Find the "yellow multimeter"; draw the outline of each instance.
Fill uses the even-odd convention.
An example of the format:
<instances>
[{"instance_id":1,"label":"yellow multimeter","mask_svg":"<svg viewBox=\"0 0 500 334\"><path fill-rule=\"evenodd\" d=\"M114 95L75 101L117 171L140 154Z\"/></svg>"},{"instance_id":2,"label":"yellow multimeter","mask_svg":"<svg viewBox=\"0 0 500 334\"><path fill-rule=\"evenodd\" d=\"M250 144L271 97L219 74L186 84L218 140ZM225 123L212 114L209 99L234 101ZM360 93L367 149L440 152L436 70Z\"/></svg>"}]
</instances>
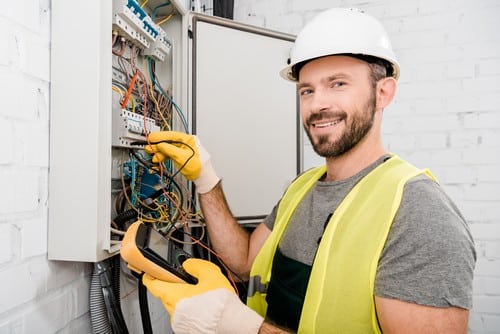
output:
<instances>
[{"instance_id":1,"label":"yellow multimeter","mask_svg":"<svg viewBox=\"0 0 500 334\"><path fill-rule=\"evenodd\" d=\"M193 256L167 239L152 227L145 224L140 221L135 221L127 230L121 244L120 255L127 263L129 268L138 273L147 273L152 276L159 279L170 282L187 283L196 284L198 280L183 269L182 263L188 258Z\"/></svg>"}]
</instances>

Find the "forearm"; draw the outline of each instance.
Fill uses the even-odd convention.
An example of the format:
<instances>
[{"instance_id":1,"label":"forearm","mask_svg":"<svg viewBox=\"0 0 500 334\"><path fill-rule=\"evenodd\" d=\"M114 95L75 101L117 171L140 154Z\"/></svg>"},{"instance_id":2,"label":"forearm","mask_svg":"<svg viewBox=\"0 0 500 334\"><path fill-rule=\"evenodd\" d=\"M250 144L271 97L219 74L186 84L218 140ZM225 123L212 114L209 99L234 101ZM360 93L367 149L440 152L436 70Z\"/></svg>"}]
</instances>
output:
<instances>
[{"instance_id":1,"label":"forearm","mask_svg":"<svg viewBox=\"0 0 500 334\"><path fill-rule=\"evenodd\" d=\"M283 329L276 326L272 324L267 321L264 321L259 329L259 330L258 334L287 334L294 333L294 332Z\"/></svg>"},{"instance_id":2,"label":"forearm","mask_svg":"<svg viewBox=\"0 0 500 334\"><path fill-rule=\"evenodd\" d=\"M249 255L249 243L250 235L236 220L233 216L227 203L220 181L213 189L206 193L199 195L201 207L206 223L210 239L214 249L223 260L226 265L241 278L247 278L250 270Z\"/></svg>"}]
</instances>

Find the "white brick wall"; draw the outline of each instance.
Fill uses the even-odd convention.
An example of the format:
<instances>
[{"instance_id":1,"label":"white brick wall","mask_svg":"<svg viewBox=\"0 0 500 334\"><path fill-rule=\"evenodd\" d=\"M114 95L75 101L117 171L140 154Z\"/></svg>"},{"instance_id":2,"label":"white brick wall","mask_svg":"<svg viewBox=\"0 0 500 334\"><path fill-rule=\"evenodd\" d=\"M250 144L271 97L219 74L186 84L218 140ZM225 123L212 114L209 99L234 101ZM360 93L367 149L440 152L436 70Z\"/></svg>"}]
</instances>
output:
<instances>
[{"instance_id":1,"label":"white brick wall","mask_svg":"<svg viewBox=\"0 0 500 334\"><path fill-rule=\"evenodd\" d=\"M329 1L319 0L302 1L298 0L269 1L265 0L235 0L235 20L286 32L297 33L305 22L321 10L335 6L360 8L382 20L391 37L392 42L401 64L402 70L396 101L385 111L384 128L384 138L387 148L410 160L418 166L431 168L438 177L446 190L457 203L470 224L477 245L478 257L474 285L474 304L470 321L470 333L500 333L500 120L500 34L500 2L493 0L481 0L473 2L465 0L424 0L414 1L382 0L378 1L346 0ZM311 148L307 146L305 166L316 164L319 160L310 153Z\"/></svg>"},{"instance_id":2,"label":"white brick wall","mask_svg":"<svg viewBox=\"0 0 500 334\"><path fill-rule=\"evenodd\" d=\"M50 0L17 0L4 3L0 6L0 98L2 102L0 109L1 141L0 160L0 244L0 333L62 333L83 334L92 332L89 316L89 289L92 264L72 262L47 261L47 252L49 152L50 38ZM127 291L122 304L131 333L137 333L142 331L135 284L124 279L123 291ZM165 333L169 332L167 315L160 301L151 300L152 323L156 331Z\"/></svg>"}]
</instances>

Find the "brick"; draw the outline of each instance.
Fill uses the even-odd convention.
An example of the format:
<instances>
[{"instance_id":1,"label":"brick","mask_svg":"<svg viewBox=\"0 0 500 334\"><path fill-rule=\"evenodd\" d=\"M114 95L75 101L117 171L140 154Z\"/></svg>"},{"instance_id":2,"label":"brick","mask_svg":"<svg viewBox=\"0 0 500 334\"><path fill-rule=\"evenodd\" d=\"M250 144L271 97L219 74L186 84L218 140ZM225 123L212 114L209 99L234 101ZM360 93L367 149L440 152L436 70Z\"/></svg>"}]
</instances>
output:
<instances>
[{"instance_id":1,"label":"brick","mask_svg":"<svg viewBox=\"0 0 500 334\"><path fill-rule=\"evenodd\" d=\"M393 151L398 151L403 149L410 150L415 149L417 146L417 139L415 135L410 135L412 134L407 135L395 134L394 135L386 136L386 143L388 150Z\"/></svg>"},{"instance_id":2,"label":"brick","mask_svg":"<svg viewBox=\"0 0 500 334\"><path fill-rule=\"evenodd\" d=\"M496 296L500 296L500 278L491 278L488 277L484 278L484 290L485 294Z\"/></svg>"},{"instance_id":3,"label":"brick","mask_svg":"<svg viewBox=\"0 0 500 334\"><path fill-rule=\"evenodd\" d=\"M455 166L451 167L443 167L443 177L440 179L442 183L449 184L476 184L478 181L477 170L468 166Z\"/></svg>"},{"instance_id":4,"label":"brick","mask_svg":"<svg viewBox=\"0 0 500 334\"><path fill-rule=\"evenodd\" d=\"M39 0L25 0L21 1L16 1L10 2L6 5L0 6L0 16L4 16L10 21L16 22L25 27L31 30L35 30L39 29Z\"/></svg>"},{"instance_id":5,"label":"brick","mask_svg":"<svg viewBox=\"0 0 500 334\"><path fill-rule=\"evenodd\" d=\"M498 333L500 329L500 315L485 315L483 316L484 322L484 327L486 331L489 331L493 333ZM500 309L500 302L496 305L499 307L497 310Z\"/></svg>"},{"instance_id":6,"label":"brick","mask_svg":"<svg viewBox=\"0 0 500 334\"><path fill-rule=\"evenodd\" d=\"M496 75L498 76L479 77L471 79L464 79L463 82L464 91L472 93L483 92L496 92L496 93L500 92L500 75Z\"/></svg>"},{"instance_id":7,"label":"brick","mask_svg":"<svg viewBox=\"0 0 500 334\"><path fill-rule=\"evenodd\" d=\"M462 61L448 62L446 65L446 76L453 79L468 78L474 78L476 70L476 63L470 60L466 61L460 60Z\"/></svg>"},{"instance_id":8,"label":"brick","mask_svg":"<svg viewBox=\"0 0 500 334\"><path fill-rule=\"evenodd\" d=\"M403 18L403 26L402 33L405 33L409 31L425 31L431 34L435 32L441 32L443 31L448 32L448 27L454 24L459 21L459 15L451 11L442 12L422 15L414 15ZM402 6L405 2L401 2Z\"/></svg>"},{"instance_id":9,"label":"brick","mask_svg":"<svg viewBox=\"0 0 500 334\"><path fill-rule=\"evenodd\" d=\"M402 17L405 19L408 17L416 16L418 9L418 8L413 6L409 6L403 2L394 2L389 6L387 6L386 10L386 14L384 18L398 17Z\"/></svg>"},{"instance_id":10,"label":"brick","mask_svg":"<svg viewBox=\"0 0 500 334\"><path fill-rule=\"evenodd\" d=\"M47 281L47 290L59 289L77 280L83 273L90 274L93 266L89 263L73 262L55 261L51 261L48 263L49 269Z\"/></svg>"},{"instance_id":11,"label":"brick","mask_svg":"<svg viewBox=\"0 0 500 334\"><path fill-rule=\"evenodd\" d=\"M451 97L445 97L445 105L443 109L444 112L453 113L475 112L480 110L479 106L480 100L478 96L468 94L468 95L461 94L461 96Z\"/></svg>"},{"instance_id":12,"label":"brick","mask_svg":"<svg viewBox=\"0 0 500 334\"><path fill-rule=\"evenodd\" d=\"M88 311L90 307L89 302L89 298L90 280L87 278L90 276L80 276L80 278L75 282L71 284L72 286L73 299L75 302L75 316L80 317L84 316Z\"/></svg>"},{"instance_id":13,"label":"brick","mask_svg":"<svg viewBox=\"0 0 500 334\"><path fill-rule=\"evenodd\" d=\"M22 223L21 236L21 257L26 258L38 255L42 255L47 253L47 238L45 237L47 234L47 216L45 213L42 217L25 221Z\"/></svg>"},{"instance_id":14,"label":"brick","mask_svg":"<svg viewBox=\"0 0 500 334\"><path fill-rule=\"evenodd\" d=\"M49 127L47 123L38 123L31 122L25 123L18 127L16 135L18 136L22 146L23 158L23 165L28 166L48 167L49 155L48 147L49 145Z\"/></svg>"},{"instance_id":15,"label":"brick","mask_svg":"<svg viewBox=\"0 0 500 334\"><path fill-rule=\"evenodd\" d=\"M401 62L406 63L414 63L416 60L420 64L446 63L452 61L458 61L463 59L462 53L463 53L462 49L458 46L436 46L434 47L430 46L426 47L403 49L398 48L395 52L397 52L398 58Z\"/></svg>"},{"instance_id":16,"label":"brick","mask_svg":"<svg viewBox=\"0 0 500 334\"><path fill-rule=\"evenodd\" d=\"M496 124L500 124L500 112L475 112L473 113L464 113L460 115L463 116L464 128L469 129L491 129L492 127L496 127Z\"/></svg>"},{"instance_id":17,"label":"brick","mask_svg":"<svg viewBox=\"0 0 500 334\"><path fill-rule=\"evenodd\" d=\"M476 60L478 67L478 75L481 76L490 76L499 75L500 73L500 59L478 59L480 60Z\"/></svg>"},{"instance_id":18,"label":"brick","mask_svg":"<svg viewBox=\"0 0 500 334\"><path fill-rule=\"evenodd\" d=\"M476 147L478 148L464 150L462 155L463 159L462 163L473 165L500 165L500 154L498 154L498 148L492 147Z\"/></svg>"},{"instance_id":19,"label":"brick","mask_svg":"<svg viewBox=\"0 0 500 334\"><path fill-rule=\"evenodd\" d=\"M50 78L50 54L49 41L44 40L40 40L40 36L36 34L29 34L27 33L22 36L23 37L20 43L21 69L23 72L29 75L48 82Z\"/></svg>"},{"instance_id":20,"label":"brick","mask_svg":"<svg viewBox=\"0 0 500 334\"><path fill-rule=\"evenodd\" d=\"M441 113L446 113L446 106L445 102L446 100L440 97L433 97L435 98L421 99L415 100L413 103L415 107L416 112L420 115L426 114L435 115Z\"/></svg>"},{"instance_id":21,"label":"brick","mask_svg":"<svg viewBox=\"0 0 500 334\"><path fill-rule=\"evenodd\" d=\"M481 212L482 208L484 204L474 201L462 201L459 206L460 210L464 216L468 221L473 221L475 222L484 221L483 215Z\"/></svg>"},{"instance_id":22,"label":"brick","mask_svg":"<svg viewBox=\"0 0 500 334\"><path fill-rule=\"evenodd\" d=\"M480 183L476 184L466 185L465 200L485 201L500 201L500 192L498 191L500 184L498 183Z\"/></svg>"},{"instance_id":23,"label":"brick","mask_svg":"<svg viewBox=\"0 0 500 334\"><path fill-rule=\"evenodd\" d=\"M484 313L488 313L493 314L500 310L500 296L498 297L482 296L474 296L473 299L473 308L475 312Z\"/></svg>"},{"instance_id":24,"label":"brick","mask_svg":"<svg viewBox=\"0 0 500 334\"><path fill-rule=\"evenodd\" d=\"M12 261L15 256L14 248L16 245L16 241L19 241L18 233L16 229L12 224L6 223L0 223L0 264L6 263Z\"/></svg>"},{"instance_id":25,"label":"brick","mask_svg":"<svg viewBox=\"0 0 500 334\"><path fill-rule=\"evenodd\" d=\"M63 334L86 333L94 333L91 325L90 314L88 313L76 319L75 319L68 323L66 327L57 332L59 334ZM157 329L154 325L153 328L156 332ZM167 331L163 331L163 333L170 333ZM138 318L136 322L141 322ZM139 330L142 331L142 326ZM133 333L130 330L129 333ZM129 317L126 318L129 319Z\"/></svg>"},{"instance_id":26,"label":"brick","mask_svg":"<svg viewBox=\"0 0 500 334\"><path fill-rule=\"evenodd\" d=\"M294 0L292 1L291 2L291 11L296 12L301 12L314 11L318 12L326 9L332 7L331 1L327 0L321 0L311 1L307 2L299 0Z\"/></svg>"},{"instance_id":27,"label":"brick","mask_svg":"<svg viewBox=\"0 0 500 334\"><path fill-rule=\"evenodd\" d=\"M499 240L500 238L500 224L490 223L478 223L476 224L471 224L470 228L475 239L480 240Z\"/></svg>"},{"instance_id":28,"label":"brick","mask_svg":"<svg viewBox=\"0 0 500 334\"><path fill-rule=\"evenodd\" d=\"M485 244L485 257L490 260L499 259L500 259L500 241L496 242L490 241ZM500 290L500 284L499 285L499 292ZM498 283L500 283L500 279L499 281L498 279Z\"/></svg>"},{"instance_id":29,"label":"brick","mask_svg":"<svg viewBox=\"0 0 500 334\"><path fill-rule=\"evenodd\" d=\"M11 55L15 49L12 48L13 44L15 41L13 37L10 33L5 24L1 19L0 21L0 42L3 46L5 46L0 49L0 64L1 66L5 66L9 64L12 60L11 58L13 56Z\"/></svg>"},{"instance_id":30,"label":"brick","mask_svg":"<svg viewBox=\"0 0 500 334\"><path fill-rule=\"evenodd\" d=\"M498 223L498 217L500 217L500 201L496 200L498 201L488 201L483 203L481 210L481 216L483 220L488 222L489 220L490 222L497 221ZM500 227L499 230L500 232Z\"/></svg>"},{"instance_id":31,"label":"brick","mask_svg":"<svg viewBox=\"0 0 500 334\"><path fill-rule=\"evenodd\" d=\"M418 147L421 149L443 149L447 148L448 144L448 135L445 133L428 133L430 134L426 134L418 136Z\"/></svg>"},{"instance_id":32,"label":"brick","mask_svg":"<svg viewBox=\"0 0 500 334\"><path fill-rule=\"evenodd\" d=\"M481 131L481 135L477 138L482 146L491 147L500 147L500 133L497 129L493 129L491 130L485 131Z\"/></svg>"},{"instance_id":33,"label":"brick","mask_svg":"<svg viewBox=\"0 0 500 334\"><path fill-rule=\"evenodd\" d=\"M270 17L268 23L267 28L277 31L294 34L298 32L302 27L304 23L301 15L292 13L283 15L281 14L274 16Z\"/></svg>"},{"instance_id":34,"label":"brick","mask_svg":"<svg viewBox=\"0 0 500 334\"><path fill-rule=\"evenodd\" d=\"M483 258L478 258L480 259L477 259L475 271L475 275L487 276L493 278L499 278L500 276L500 260L487 260ZM500 226L497 226L496 231L498 237L498 231L500 230Z\"/></svg>"},{"instance_id":35,"label":"brick","mask_svg":"<svg viewBox=\"0 0 500 334\"><path fill-rule=\"evenodd\" d=\"M0 280L2 283L0 286L0 294L3 298L0 298L0 314L5 312L31 300L37 296L37 286L41 283L33 279L33 275L30 271L28 263L22 263L17 266L0 271ZM22 287L14 290L12 290L12 287Z\"/></svg>"},{"instance_id":36,"label":"brick","mask_svg":"<svg viewBox=\"0 0 500 334\"><path fill-rule=\"evenodd\" d=\"M481 137L479 132L474 130L466 129L459 129L461 130L450 131L448 136L449 140L449 147L457 149L472 148L476 148L481 142Z\"/></svg>"},{"instance_id":37,"label":"brick","mask_svg":"<svg viewBox=\"0 0 500 334\"><path fill-rule=\"evenodd\" d=\"M494 8L487 8L481 9L477 8L470 11L467 11L460 15L459 22L451 27L450 31L451 31L449 38L449 43L464 44L470 42L483 42L485 43L495 41L500 41L497 33L498 27L498 17L500 14L500 9L498 6Z\"/></svg>"},{"instance_id":38,"label":"brick","mask_svg":"<svg viewBox=\"0 0 500 334\"><path fill-rule=\"evenodd\" d=\"M427 14L438 13L447 12L452 4L454 4L454 2L450 4L450 1L448 0L437 1L433 0L420 0L418 3L418 13L423 15Z\"/></svg>"},{"instance_id":39,"label":"brick","mask_svg":"<svg viewBox=\"0 0 500 334\"><path fill-rule=\"evenodd\" d=\"M70 289L62 289L53 294L48 295L43 298L38 300L34 306L30 311L24 314L25 333L55 333L62 328L73 319L74 309L74 305Z\"/></svg>"},{"instance_id":40,"label":"brick","mask_svg":"<svg viewBox=\"0 0 500 334\"><path fill-rule=\"evenodd\" d=\"M21 108L21 103L23 95L25 92L24 90L22 76L17 72L15 70L7 69L0 67L0 78L3 80L0 80L0 98L2 102L2 108L0 108L0 115L14 118L18 118L20 114L22 115L23 111Z\"/></svg>"},{"instance_id":41,"label":"brick","mask_svg":"<svg viewBox=\"0 0 500 334\"><path fill-rule=\"evenodd\" d=\"M5 322L0 323L0 334L23 334L23 324L22 317L15 315L10 315L12 316L6 318Z\"/></svg>"},{"instance_id":42,"label":"brick","mask_svg":"<svg viewBox=\"0 0 500 334\"><path fill-rule=\"evenodd\" d=\"M498 47L498 43L494 43L488 42L489 43L480 42L478 43L474 43L462 44L460 48L462 57L468 59L478 59L499 58L500 56L500 48Z\"/></svg>"},{"instance_id":43,"label":"brick","mask_svg":"<svg viewBox=\"0 0 500 334\"><path fill-rule=\"evenodd\" d=\"M462 94L462 87L460 81L451 80L450 81L418 82L414 83L402 84L399 85L398 92L399 98L441 98L445 97L456 96Z\"/></svg>"},{"instance_id":44,"label":"brick","mask_svg":"<svg viewBox=\"0 0 500 334\"><path fill-rule=\"evenodd\" d=\"M0 194L0 210L3 214L21 212L30 212L36 210L39 205L40 195L39 182L39 174L38 170L2 168L0 166L0 182L4 190Z\"/></svg>"},{"instance_id":45,"label":"brick","mask_svg":"<svg viewBox=\"0 0 500 334\"><path fill-rule=\"evenodd\" d=\"M14 140L14 123L9 119L5 119L0 116L1 129L0 134L0 141L2 144L2 154L0 154L0 165L9 164L14 164L14 149L16 146Z\"/></svg>"},{"instance_id":46,"label":"brick","mask_svg":"<svg viewBox=\"0 0 500 334\"><path fill-rule=\"evenodd\" d=\"M484 326L482 316L473 312L471 312L469 317L469 321L468 328L469 326L468 334L483 333L484 333Z\"/></svg>"}]
</instances>

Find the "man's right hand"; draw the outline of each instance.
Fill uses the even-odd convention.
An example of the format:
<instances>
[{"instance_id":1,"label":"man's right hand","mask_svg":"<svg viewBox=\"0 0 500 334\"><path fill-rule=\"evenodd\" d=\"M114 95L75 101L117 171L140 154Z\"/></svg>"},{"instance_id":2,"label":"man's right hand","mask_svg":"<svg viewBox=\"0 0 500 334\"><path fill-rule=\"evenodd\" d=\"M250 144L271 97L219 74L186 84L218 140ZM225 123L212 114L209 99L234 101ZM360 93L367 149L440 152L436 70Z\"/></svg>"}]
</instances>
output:
<instances>
[{"instance_id":1,"label":"man's right hand","mask_svg":"<svg viewBox=\"0 0 500 334\"><path fill-rule=\"evenodd\" d=\"M172 159L174 163L181 173L188 179L194 182L197 192L202 194L211 190L220 180L216 174L210 161L210 156L206 150L201 146L199 140L196 136L180 132L172 131L159 131L148 134L148 140L150 144L145 147L145 152L153 154L153 163L161 163L168 158Z\"/></svg>"}]
</instances>

